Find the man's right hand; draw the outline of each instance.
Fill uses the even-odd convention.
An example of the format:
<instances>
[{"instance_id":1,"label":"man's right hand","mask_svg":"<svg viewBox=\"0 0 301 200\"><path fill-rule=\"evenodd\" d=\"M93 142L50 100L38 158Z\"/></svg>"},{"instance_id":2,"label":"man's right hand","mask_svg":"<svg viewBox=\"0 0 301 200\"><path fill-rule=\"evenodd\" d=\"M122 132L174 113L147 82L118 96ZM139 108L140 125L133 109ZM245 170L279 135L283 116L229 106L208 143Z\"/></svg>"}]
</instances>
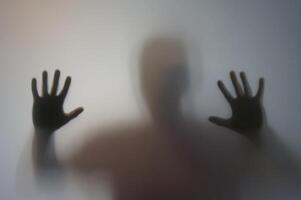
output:
<instances>
[{"instance_id":1,"label":"man's right hand","mask_svg":"<svg viewBox=\"0 0 301 200\"><path fill-rule=\"evenodd\" d=\"M58 95L57 93L59 82L60 71L56 69L54 77L52 88L50 92L48 92L48 76L46 71L43 72L42 79L42 95L38 94L37 86L37 82L35 78L32 79L32 92L34 101L33 106L33 122L36 129L41 130L46 133L52 133L67 123L71 120L75 118L84 110L80 107L67 114L63 110L63 104L69 88L71 81L71 77L68 76L65 81L62 91Z\"/></svg>"},{"instance_id":2,"label":"man's right hand","mask_svg":"<svg viewBox=\"0 0 301 200\"><path fill-rule=\"evenodd\" d=\"M246 76L244 72L241 72L240 74L242 81L242 87L239 82L234 71L230 71L230 75L237 97L235 98L232 96L225 86L222 81L218 81L218 86L231 106L232 114L231 118L227 119L216 117L210 117L209 120L213 123L217 125L225 127L244 135L251 139L260 135L256 134L260 131L265 124L264 107L263 109L262 101L264 85L264 80L262 77L259 81L259 87L257 92L255 96L253 96L249 83Z\"/></svg>"}]
</instances>

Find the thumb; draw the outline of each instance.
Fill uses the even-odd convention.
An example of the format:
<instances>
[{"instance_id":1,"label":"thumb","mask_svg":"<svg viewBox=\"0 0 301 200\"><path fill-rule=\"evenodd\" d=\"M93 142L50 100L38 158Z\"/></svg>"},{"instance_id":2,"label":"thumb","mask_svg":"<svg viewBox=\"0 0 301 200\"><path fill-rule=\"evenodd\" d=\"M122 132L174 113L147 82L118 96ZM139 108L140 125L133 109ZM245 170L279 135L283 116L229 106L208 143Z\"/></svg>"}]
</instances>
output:
<instances>
[{"instance_id":1,"label":"thumb","mask_svg":"<svg viewBox=\"0 0 301 200\"><path fill-rule=\"evenodd\" d=\"M85 110L81 107L80 107L76 109L67 114L67 122L75 118L81 113Z\"/></svg>"},{"instance_id":2,"label":"thumb","mask_svg":"<svg viewBox=\"0 0 301 200\"><path fill-rule=\"evenodd\" d=\"M209 121L219 126L221 126L229 128L230 126L230 121L229 119L225 119L217 117L209 117Z\"/></svg>"}]
</instances>

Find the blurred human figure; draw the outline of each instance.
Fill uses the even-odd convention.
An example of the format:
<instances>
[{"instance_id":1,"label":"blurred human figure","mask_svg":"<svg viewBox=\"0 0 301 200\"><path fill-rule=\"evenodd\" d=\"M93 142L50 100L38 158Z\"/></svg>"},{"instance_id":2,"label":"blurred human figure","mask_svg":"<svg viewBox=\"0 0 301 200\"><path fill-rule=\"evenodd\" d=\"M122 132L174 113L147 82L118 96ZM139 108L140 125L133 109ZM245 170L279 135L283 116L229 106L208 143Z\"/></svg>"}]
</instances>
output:
<instances>
[{"instance_id":1,"label":"blurred human figure","mask_svg":"<svg viewBox=\"0 0 301 200\"><path fill-rule=\"evenodd\" d=\"M229 147L220 140L207 140L209 130L206 125L200 123L195 119L186 119L181 109L181 101L189 85L189 73L187 67L187 55L183 44L177 40L168 38L157 38L146 43L141 53L140 67L141 89L152 118L151 122L146 120L131 122L121 122L112 127L98 129L93 131L100 133L88 140L82 147L66 160L60 162L56 159L55 148L52 138L58 129L76 117L84 110L80 107L67 114L63 110L63 104L71 82L71 77L67 78L61 92L57 93L60 74L59 70L55 72L52 89L48 90L47 72L43 72L42 92L39 96L35 79L32 80L32 91L34 99L33 110L33 120L35 128L34 141L34 162L38 173L47 170L72 168L83 174L89 175L106 174L111 182L114 193L114 198L118 200L139 200L168 199L172 200L183 199L239 199L240 167L243 160L248 160L248 153L240 152L243 148ZM262 102L264 83L263 79L259 79L259 87L254 97L244 72L240 73L242 86L239 82L233 70L230 75L237 97L232 96L221 81L218 81L218 86L231 106L232 114L230 120L211 116L209 120L214 124L228 128L248 138L250 142L264 153L281 155L280 163L286 163L283 167L287 169L286 164L294 169L294 163L282 147L273 139L271 129L267 128Z\"/></svg>"}]
</instances>

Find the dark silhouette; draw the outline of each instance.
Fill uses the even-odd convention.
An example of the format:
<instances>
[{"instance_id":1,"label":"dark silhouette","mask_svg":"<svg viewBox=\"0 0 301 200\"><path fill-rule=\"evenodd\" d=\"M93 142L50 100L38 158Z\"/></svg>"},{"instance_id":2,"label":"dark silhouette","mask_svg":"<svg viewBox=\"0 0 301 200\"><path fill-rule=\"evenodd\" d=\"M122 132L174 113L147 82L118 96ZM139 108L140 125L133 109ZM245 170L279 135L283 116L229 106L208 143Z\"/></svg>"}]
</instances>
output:
<instances>
[{"instance_id":1,"label":"dark silhouette","mask_svg":"<svg viewBox=\"0 0 301 200\"><path fill-rule=\"evenodd\" d=\"M32 116L35 129L34 146L33 150L34 164L37 173L42 172L48 169L52 169L52 172L59 171L59 164L56 158L54 150L53 138L51 137L55 131L79 115L83 110L83 108L78 108L66 115L63 110L63 104L68 91L69 87L71 83L71 77L67 77L62 91L58 95L57 92L59 83L60 71L56 69L53 81L53 85L50 94L48 91L48 76L46 71L43 72L42 79L42 93L40 96L38 93L37 86L37 82L35 78L32 79L32 89L33 99L34 99Z\"/></svg>"},{"instance_id":2,"label":"dark silhouette","mask_svg":"<svg viewBox=\"0 0 301 200\"><path fill-rule=\"evenodd\" d=\"M72 78L67 78L61 93L57 95L60 71L55 72L52 89L48 95L47 71L43 73L42 95L38 95L35 78L32 82L32 90L34 99L33 110L33 120L35 128L34 161L37 169L48 170L68 168L73 168L83 174L105 174L109 176L114 193L115 199L120 200L171 200L210 199L239 199L239 189L240 179L252 157L249 152L245 152L228 144L222 134L211 134L210 128L194 119L185 119L181 109L181 100L189 85L189 79L187 65L187 55L183 44L177 40L166 38L157 38L146 43L141 54L140 66L141 88L143 93L153 121L121 122L111 127L92 130L97 133L85 143L70 157L60 164L56 158L52 137L55 131L76 117L82 112L84 108L78 108L68 114L63 113L63 103L68 91ZM264 81L260 79L258 92L253 96L244 72L240 73L243 84L242 88L234 72L230 72L230 76L237 95L236 99L229 93L223 83L219 80L218 85L231 107L233 116L229 119L222 119L214 116L208 119L213 123L228 128L250 139L250 141L264 149L262 152L275 153L276 148L282 152L281 162L292 163L287 161L288 156L273 141L265 138L262 132L272 134L267 128L262 101ZM230 144L237 142L237 137ZM274 149L269 152L265 149Z\"/></svg>"},{"instance_id":3,"label":"dark silhouette","mask_svg":"<svg viewBox=\"0 0 301 200\"><path fill-rule=\"evenodd\" d=\"M259 88L255 96L252 95L252 91L250 87L246 76L244 72L241 72L240 75L243 85L243 90L238 80L234 71L230 71L230 75L237 97L235 98L232 96L225 86L222 81L218 81L218 86L228 102L230 104L232 112L232 117L229 119L224 119L216 117L210 117L209 120L213 123L230 129L246 136L249 138L254 138L254 134L258 132L263 125L264 121L264 113L262 105L262 99L264 87L264 80L262 77L259 81Z\"/></svg>"},{"instance_id":4,"label":"dark silhouette","mask_svg":"<svg viewBox=\"0 0 301 200\"><path fill-rule=\"evenodd\" d=\"M67 77L62 91L58 95L57 92L59 83L60 71L56 69L54 77L52 89L50 93L48 91L48 76L46 71L43 72L42 96L39 96L37 89L37 85L36 78L32 79L32 91L34 100L33 109L33 122L36 129L47 130L47 132L52 133L67 123L71 120L79 115L83 110L83 108L78 108L66 115L63 110L63 104L68 91L69 87L71 83L71 77Z\"/></svg>"}]
</instances>

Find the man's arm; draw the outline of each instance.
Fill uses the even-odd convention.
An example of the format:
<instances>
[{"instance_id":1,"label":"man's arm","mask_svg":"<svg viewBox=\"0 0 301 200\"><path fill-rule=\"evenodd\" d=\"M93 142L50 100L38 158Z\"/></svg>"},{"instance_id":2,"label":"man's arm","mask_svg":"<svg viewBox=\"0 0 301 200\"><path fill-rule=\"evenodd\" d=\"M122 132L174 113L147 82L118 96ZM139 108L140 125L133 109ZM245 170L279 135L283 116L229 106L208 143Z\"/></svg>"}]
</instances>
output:
<instances>
[{"instance_id":1,"label":"man's arm","mask_svg":"<svg viewBox=\"0 0 301 200\"><path fill-rule=\"evenodd\" d=\"M34 133L33 146L33 163L37 171L44 171L50 169L57 169L59 165L55 152L53 138L55 131L79 115L84 109L80 107L67 114L63 112L63 104L69 88L71 81L71 77L67 77L64 84L62 91L57 95L58 90L60 71L56 69L54 77L52 88L50 92L48 92L48 76L46 71L43 72L42 79L42 93L40 96L38 93L37 86L37 82L35 78L32 79L32 92L34 101L33 106L33 110L32 114L34 127L35 129Z\"/></svg>"},{"instance_id":2,"label":"man's arm","mask_svg":"<svg viewBox=\"0 0 301 200\"><path fill-rule=\"evenodd\" d=\"M254 97L246 76L244 72L240 72L240 76L242 81L242 87L237 78L235 72L231 71L230 75L236 94L236 99L232 96L225 86L222 81L218 81L218 85L221 91L230 105L232 112L232 116L228 119L224 119L217 117L209 117L209 121L217 125L225 127L245 136L254 144L256 145L262 154L272 158L281 168L290 173L301 177L300 166L296 159L294 159L292 155L288 150L281 142L270 127L268 127L262 102L264 86L264 79L260 77L259 83L259 87L257 92Z\"/></svg>"}]
</instances>

